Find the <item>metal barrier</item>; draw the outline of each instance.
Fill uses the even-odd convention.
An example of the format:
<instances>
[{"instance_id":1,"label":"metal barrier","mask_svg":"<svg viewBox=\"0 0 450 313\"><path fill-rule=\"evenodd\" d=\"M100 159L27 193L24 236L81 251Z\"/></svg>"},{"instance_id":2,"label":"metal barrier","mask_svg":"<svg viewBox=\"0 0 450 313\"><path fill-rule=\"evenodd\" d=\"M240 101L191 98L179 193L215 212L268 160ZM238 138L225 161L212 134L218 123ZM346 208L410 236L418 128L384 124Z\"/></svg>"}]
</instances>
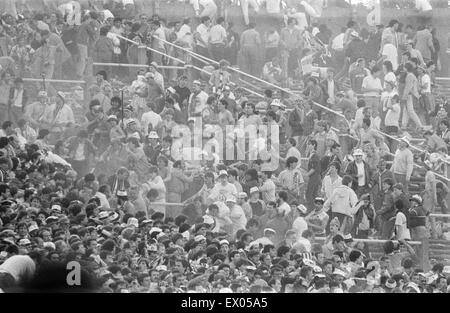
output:
<instances>
[{"instance_id":1,"label":"metal barrier","mask_svg":"<svg viewBox=\"0 0 450 313\"><path fill-rule=\"evenodd\" d=\"M94 62L93 65L96 66L103 66L122 67L130 67L143 68L147 68L150 66L146 64L134 64L114 63L104 63ZM186 69L189 67L185 66L159 66L158 64L158 68L167 69Z\"/></svg>"}]
</instances>

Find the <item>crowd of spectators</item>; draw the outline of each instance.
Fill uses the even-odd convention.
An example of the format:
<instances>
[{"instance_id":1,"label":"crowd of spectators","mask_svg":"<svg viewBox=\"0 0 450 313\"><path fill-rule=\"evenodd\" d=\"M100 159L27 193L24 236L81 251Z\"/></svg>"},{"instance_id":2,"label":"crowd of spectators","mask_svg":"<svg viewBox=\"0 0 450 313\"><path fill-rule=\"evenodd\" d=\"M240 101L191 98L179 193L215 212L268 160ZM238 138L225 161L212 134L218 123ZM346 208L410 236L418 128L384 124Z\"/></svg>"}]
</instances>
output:
<instances>
[{"instance_id":1,"label":"crowd of spectators","mask_svg":"<svg viewBox=\"0 0 450 313\"><path fill-rule=\"evenodd\" d=\"M265 1L265 6L286 14L283 27L260 34L251 18L242 34L217 13L214 1L192 1L196 15L181 22L137 11L138 0L117 1L66 1L59 6L46 0L46 13L32 14L17 4L17 15L2 15L0 30L0 287L1 291L82 289L97 292L183 293L187 292L380 293L447 293L450 271L448 260L432 260L420 255L421 241L449 238L449 224L428 215L438 212L447 213L449 122L449 105L436 96L435 73L439 64L439 44L432 24L403 25L397 20L367 28L351 20L338 34L320 22L324 1ZM239 58L252 82L267 81L263 96L234 75ZM67 263L81 264L81 286L67 286ZM52 80L86 80L93 78L84 95L78 86L68 89ZM383 240L381 252L368 243L373 239ZM254 60L263 49L265 53L264 67ZM113 63L142 64L142 68L109 65ZM256 1L240 1L249 5L258 9ZM99 69L92 62L103 63Z\"/></svg>"}]
</instances>

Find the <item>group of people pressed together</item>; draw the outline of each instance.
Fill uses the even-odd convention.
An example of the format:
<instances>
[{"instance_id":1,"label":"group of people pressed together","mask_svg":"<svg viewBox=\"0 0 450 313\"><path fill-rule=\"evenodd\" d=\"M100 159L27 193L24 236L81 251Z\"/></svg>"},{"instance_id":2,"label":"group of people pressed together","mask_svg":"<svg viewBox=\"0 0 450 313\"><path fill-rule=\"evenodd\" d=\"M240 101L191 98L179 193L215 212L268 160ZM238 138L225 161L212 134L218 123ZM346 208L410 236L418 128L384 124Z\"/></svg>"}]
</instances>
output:
<instances>
[{"instance_id":1,"label":"group of people pressed together","mask_svg":"<svg viewBox=\"0 0 450 313\"><path fill-rule=\"evenodd\" d=\"M347 293L366 292L447 293L450 271L446 260L424 260L414 242L448 237L448 225L428 215L439 211L447 212L447 145L450 139L446 103L438 104L430 90L436 60L420 51L421 29L415 34L405 53L394 56L393 47L400 51L398 22L393 20L381 34L379 49L385 74L383 78L374 62L365 55L355 55L357 42L365 33L350 22L342 38L344 56L350 59L342 69L307 65L315 61L298 63L303 86L299 92L288 95L267 89L258 98L232 76L231 63L221 55L212 73L191 82L189 70L164 70L162 60L146 54L148 66L136 70L131 82L123 78L125 99L110 78L119 72L108 66L97 70L86 101L51 84L33 94L20 71L20 62L14 59L10 70L2 65L2 77L14 82L0 86L5 94L0 139L0 285L1 291L74 290L98 292L183 293L187 292L260 293ZM98 39L86 44L89 57L93 47L114 45L114 40L103 26L95 26L98 12L90 11L80 28ZM66 264L77 261L82 269L81 285L68 287ZM55 34L51 19L25 19L25 24L37 24ZM368 243L371 239L383 239L381 254ZM250 22L250 28L241 37L250 39L256 31ZM423 134L425 141L416 141L406 132ZM158 25L141 19L139 29ZM112 56L100 63L128 61ZM417 129L407 129L409 118L416 122ZM418 89L419 83L429 81L429 89ZM305 50L306 56L315 57L314 49ZM346 78L351 82L349 88L340 87ZM121 34L134 41L139 35ZM67 19L55 25L71 26ZM400 125L400 116L409 117ZM84 67L77 75L85 75Z\"/></svg>"}]
</instances>

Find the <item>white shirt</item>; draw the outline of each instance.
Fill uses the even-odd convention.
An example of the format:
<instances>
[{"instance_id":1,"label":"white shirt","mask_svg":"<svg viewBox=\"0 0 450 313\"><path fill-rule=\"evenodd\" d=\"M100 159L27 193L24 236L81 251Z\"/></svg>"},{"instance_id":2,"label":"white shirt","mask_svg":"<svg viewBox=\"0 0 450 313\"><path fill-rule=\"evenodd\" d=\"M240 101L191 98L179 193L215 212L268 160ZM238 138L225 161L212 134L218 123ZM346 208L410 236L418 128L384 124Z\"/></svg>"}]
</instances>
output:
<instances>
[{"instance_id":1,"label":"white shirt","mask_svg":"<svg viewBox=\"0 0 450 313\"><path fill-rule=\"evenodd\" d=\"M375 78L371 75L365 77L362 84L362 88L379 89L380 91L383 89L381 84L381 80L379 78ZM365 92L364 95L369 96L377 96L380 94L379 93L372 91L370 92Z\"/></svg>"},{"instance_id":2,"label":"white shirt","mask_svg":"<svg viewBox=\"0 0 450 313\"><path fill-rule=\"evenodd\" d=\"M384 86L382 87L386 88L387 81L394 81L396 82L395 87L396 85L397 87L397 79L394 73L392 72L387 73L384 77ZM397 94L396 86L394 89L394 90Z\"/></svg>"},{"instance_id":3,"label":"white shirt","mask_svg":"<svg viewBox=\"0 0 450 313\"><path fill-rule=\"evenodd\" d=\"M382 51L382 55L387 57L386 61L387 60L391 62L393 66L393 70L396 71L398 67L398 51L396 47L392 44L390 43L386 43L388 44L385 44Z\"/></svg>"},{"instance_id":4,"label":"white shirt","mask_svg":"<svg viewBox=\"0 0 450 313\"><path fill-rule=\"evenodd\" d=\"M292 225L292 229L296 231L297 235L297 237L302 237L303 232L308 229L308 226L306 220L302 217L297 217L294 221Z\"/></svg>"},{"instance_id":5,"label":"white shirt","mask_svg":"<svg viewBox=\"0 0 450 313\"><path fill-rule=\"evenodd\" d=\"M308 253L312 252L311 251L312 245L311 247L311 242L307 239L304 238L300 236L300 238L298 238L296 244L301 244L305 248L305 252Z\"/></svg>"},{"instance_id":6,"label":"white shirt","mask_svg":"<svg viewBox=\"0 0 450 313\"><path fill-rule=\"evenodd\" d=\"M280 4L281 0L266 0L266 7L267 13L275 14L280 13Z\"/></svg>"},{"instance_id":7,"label":"white shirt","mask_svg":"<svg viewBox=\"0 0 450 313\"><path fill-rule=\"evenodd\" d=\"M364 164L363 162L359 163L355 162L356 166L357 166L358 180L358 186L364 186L365 184L365 179L366 179L365 175ZM360 176L358 175L362 173L362 176Z\"/></svg>"},{"instance_id":8,"label":"white shirt","mask_svg":"<svg viewBox=\"0 0 450 313\"><path fill-rule=\"evenodd\" d=\"M23 104L22 106L23 98L23 94L24 90L22 89L20 89L20 90L14 89L14 95L13 104L15 107L22 108Z\"/></svg>"},{"instance_id":9,"label":"white shirt","mask_svg":"<svg viewBox=\"0 0 450 313\"><path fill-rule=\"evenodd\" d=\"M207 48L208 41L209 35L209 29L206 25L202 24L200 24L197 28L196 30L199 34L201 38L205 44L205 45L202 43L198 43L198 45L203 47L206 48Z\"/></svg>"},{"instance_id":10,"label":"white shirt","mask_svg":"<svg viewBox=\"0 0 450 313\"><path fill-rule=\"evenodd\" d=\"M333 181L330 175L326 175L328 176L325 176L322 182L322 191L325 196L325 200L331 197L332 194L335 188L341 185L342 185L342 178L339 176Z\"/></svg>"},{"instance_id":11,"label":"white shirt","mask_svg":"<svg viewBox=\"0 0 450 313\"><path fill-rule=\"evenodd\" d=\"M216 183L216 184L211 191L209 197L208 195L208 199L210 199L214 201L225 201L227 197L232 196L237 197L237 190L234 184L229 183L227 182L225 186L220 183Z\"/></svg>"},{"instance_id":12,"label":"white shirt","mask_svg":"<svg viewBox=\"0 0 450 313\"><path fill-rule=\"evenodd\" d=\"M290 205L285 202L278 207L278 211L279 213L284 215L284 216L288 215L291 211Z\"/></svg>"},{"instance_id":13,"label":"white shirt","mask_svg":"<svg viewBox=\"0 0 450 313\"><path fill-rule=\"evenodd\" d=\"M102 208L108 210L110 209L110 205L108 200L105 194L101 193L102 192L98 192L95 194L95 198L96 197L100 200L100 204Z\"/></svg>"},{"instance_id":14,"label":"white shirt","mask_svg":"<svg viewBox=\"0 0 450 313\"><path fill-rule=\"evenodd\" d=\"M344 41L345 33L341 33L334 38L332 42L332 49L336 51L340 51L344 49Z\"/></svg>"},{"instance_id":15,"label":"white shirt","mask_svg":"<svg viewBox=\"0 0 450 313\"><path fill-rule=\"evenodd\" d=\"M298 13L290 14L289 17L296 19L297 23L297 25L295 25L296 28L303 32L308 26L308 22L305 13L301 12L296 12Z\"/></svg>"},{"instance_id":16,"label":"white shirt","mask_svg":"<svg viewBox=\"0 0 450 313\"><path fill-rule=\"evenodd\" d=\"M230 219L232 220L233 224L233 234L239 230L242 229L246 229L247 219L243 210L241 206L237 205L234 205L232 209L230 211Z\"/></svg>"},{"instance_id":17,"label":"white shirt","mask_svg":"<svg viewBox=\"0 0 450 313\"><path fill-rule=\"evenodd\" d=\"M148 135L148 127L150 123L154 129L156 129L157 125L162 122L162 119L160 115L152 111L148 111L142 115L141 122L141 124L144 135Z\"/></svg>"},{"instance_id":18,"label":"white shirt","mask_svg":"<svg viewBox=\"0 0 450 313\"><path fill-rule=\"evenodd\" d=\"M429 1L430 0L416 0L415 3L416 9L422 11L428 11L432 10L432 7Z\"/></svg>"},{"instance_id":19,"label":"white shirt","mask_svg":"<svg viewBox=\"0 0 450 313\"><path fill-rule=\"evenodd\" d=\"M398 240L405 239L411 239L410 232L408 228L407 227L407 219L405 215L401 212L398 212L396 216L395 222L396 230L396 237Z\"/></svg>"},{"instance_id":20,"label":"white shirt","mask_svg":"<svg viewBox=\"0 0 450 313\"><path fill-rule=\"evenodd\" d=\"M4 272L8 273L13 276L16 282L20 283L31 278L34 274L36 269L36 265L32 259L27 255L15 255L3 261L5 262L0 265L0 272Z\"/></svg>"},{"instance_id":21,"label":"white shirt","mask_svg":"<svg viewBox=\"0 0 450 313\"><path fill-rule=\"evenodd\" d=\"M392 104L392 109L388 109L388 111L385 118L385 126L394 126L399 127L400 114L401 110L399 102L394 104Z\"/></svg>"},{"instance_id":22,"label":"white shirt","mask_svg":"<svg viewBox=\"0 0 450 313\"><path fill-rule=\"evenodd\" d=\"M428 74L425 74L421 77L420 81L421 87L426 86L426 88L424 89L422 89L422 93L431 93L431 80L429 75Z\"/></svg>"},{"instance_id":23,"label":"white shirt","mask_svg":"<svg viewBox=\"0 0 450 313\"><path fill-rule=\"evenodd\" d=\"M177 39L182 39L186 34L191 33L191 29L189 25L183 24L177 34Z\"/></svg>"},{"instance_id":24,"label":"white shirt","mask_svg":"<svg viewBox=\"0 0 450 313\"><path fill-rule=\"evenodd\" d=\"M267 179L259 189L262 195L262 200L266 202L267 203L271 201L275 201L276 199L276 186L274 182L270 179Z\"/></svg>"}]
</instances>

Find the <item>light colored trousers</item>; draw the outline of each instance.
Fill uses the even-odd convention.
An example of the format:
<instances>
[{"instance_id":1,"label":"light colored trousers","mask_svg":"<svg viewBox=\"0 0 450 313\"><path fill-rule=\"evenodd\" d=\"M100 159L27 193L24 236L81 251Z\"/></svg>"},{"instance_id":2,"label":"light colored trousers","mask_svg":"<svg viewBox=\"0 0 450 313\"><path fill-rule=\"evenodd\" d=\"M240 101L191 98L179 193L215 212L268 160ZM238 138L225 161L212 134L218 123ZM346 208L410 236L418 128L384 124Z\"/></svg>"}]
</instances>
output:
<instances>
[{"instance_id":1,"label":"light colored trousers","mask_svg":"<svg viewBox=\"0 0 450 313\"><path fill-rule=\"evenodd\" d=\"M253 7L253 8L257 13L259 10L259 6L256 0L241 0L241 7L245 23L247 26L249 23L249 6Z\"/></svg>"},{"instance_id":2,"label":"light colored trousers","mask_svg":"<svg viewBox=\"0 0 450 313\"><path fill-rule=\"evenodd\" d=\"M409 95L407 100L406 105L403 111L402 120L402 128L406 128L410 119L415 123L417 127L421 128L422 124L418 116L414 110L414 104L415 98L411 95Z\"/></svg>"}]
</instances>

